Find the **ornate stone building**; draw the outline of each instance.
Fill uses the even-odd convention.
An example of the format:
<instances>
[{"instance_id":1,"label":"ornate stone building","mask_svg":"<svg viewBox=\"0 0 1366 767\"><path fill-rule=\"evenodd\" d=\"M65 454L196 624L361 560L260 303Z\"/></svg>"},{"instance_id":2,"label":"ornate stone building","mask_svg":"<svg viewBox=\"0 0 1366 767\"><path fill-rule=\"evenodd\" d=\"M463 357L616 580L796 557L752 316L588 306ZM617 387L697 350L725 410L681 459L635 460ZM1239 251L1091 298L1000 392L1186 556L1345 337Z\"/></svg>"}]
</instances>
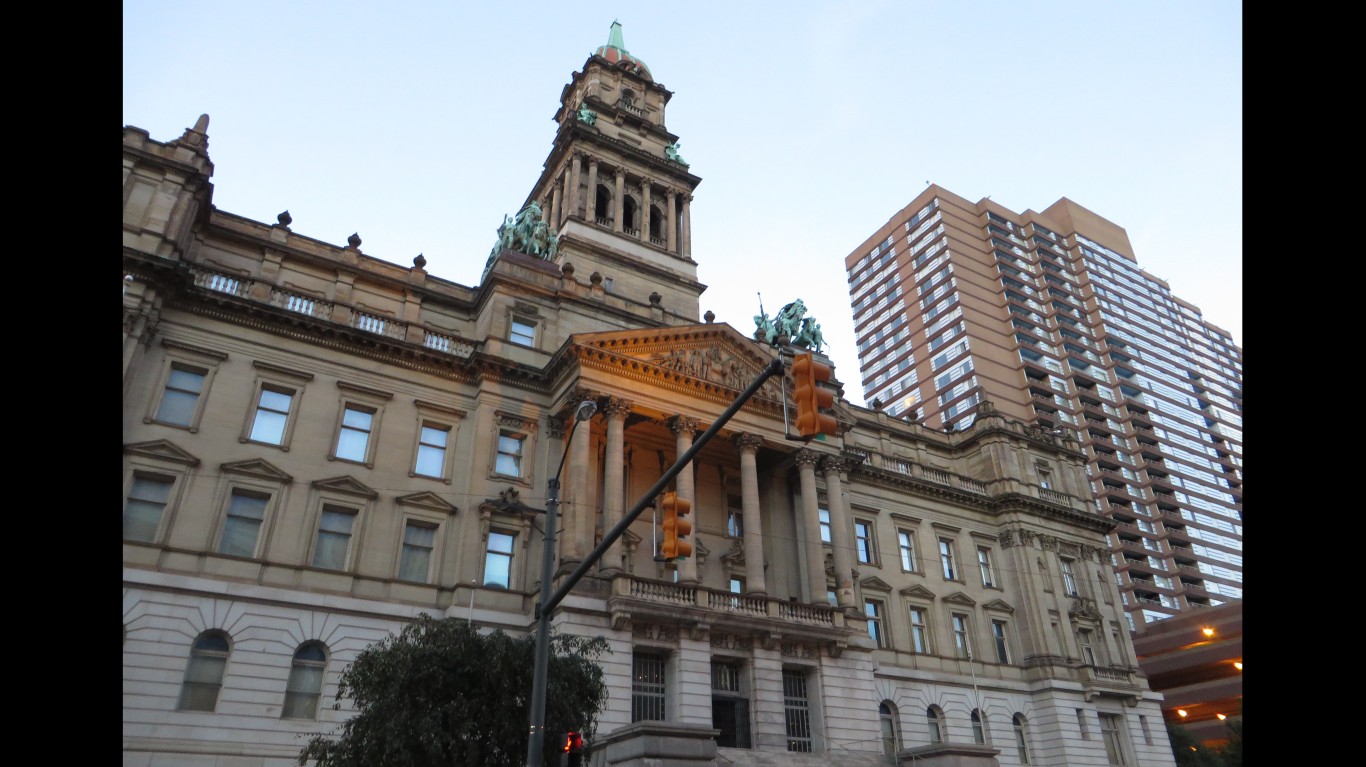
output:
<instances>
[{"instance_id":1,"label":"ornate stone building","mask_svg":"<svg viewBox=\"0 0 1366 767\"><path fill-rule=\"evenodd\" d=\"M504 236L477 286L465 286L363 253L359 236L341 247L294 232L287 212L268 224L213 208L207 115L175 140L160 142L134 126L124 128L123 555L124 765L292 765L307 735L335 728L350 712L333 709L340 672L358 652L424 611L518 633L534 628L548 481L564 467L555 578L570 574L774 359L791 354L697 311L702 291L690 247L689 202L698 184L665 122L669 93L624 46L618 25L563 90L554 146L530 195L546 225L538 240ZM611 693L598 724L594 764L757 764L782 753L788 765L1172 765L1158 701L1139 672L1106 550L1111 522L1096 514L1077 443L997 414L985 403L971 428L949 434L837 400L838 435L805 443L789 437L788 383L773 377L714 434L670 486L693 503L695 556L663 562L648 507L556 610L555 631L606 636L614 652L603 659ZM568 433L575 409L586 399L599 411Z\"/></svg>"}]
</instances>

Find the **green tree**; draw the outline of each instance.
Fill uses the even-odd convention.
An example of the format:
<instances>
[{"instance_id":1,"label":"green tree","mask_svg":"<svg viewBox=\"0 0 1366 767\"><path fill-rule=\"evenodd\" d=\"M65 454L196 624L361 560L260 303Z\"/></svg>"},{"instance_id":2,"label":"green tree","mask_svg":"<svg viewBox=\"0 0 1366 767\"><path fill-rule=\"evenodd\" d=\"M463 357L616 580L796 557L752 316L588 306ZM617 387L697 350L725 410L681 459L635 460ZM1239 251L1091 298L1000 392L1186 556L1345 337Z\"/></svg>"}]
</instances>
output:
<instances>
[{"instance_id":1,"label":"green tree","mask_svg":"<svg viewBox=\"0 0 1366 767\"><path fill-rule=\"evenodd\" d=\"M414 623L363 650L342 673L335 709L348 697L358 712L341 724L339 733L314 735L300 753L298 763L329 767L515 767L525 764L534 658L534 636L513 638L498 630L483 635L466 620L453 618L437 619L422 613ZM597 715L608 697L602 671L595 659L609 649L605 639L553 634L547 682L546 707L547 755L558 757L552 738L559 732L577 729L591 743Z\"/></svg>"},{"instance_id":2,"label":"green tree","mask_svg":"<svg viewBox=\"0 0 1366 767\"><path fill-rule=\"evenodd\" d=\"M1242 767L1242 721L1230 719L1225 723L1230 735L1227 742L1213 747L1204 745L1183 726L1168 723L1167 728L1177 767Z\"/></svg>"}]
</instances>

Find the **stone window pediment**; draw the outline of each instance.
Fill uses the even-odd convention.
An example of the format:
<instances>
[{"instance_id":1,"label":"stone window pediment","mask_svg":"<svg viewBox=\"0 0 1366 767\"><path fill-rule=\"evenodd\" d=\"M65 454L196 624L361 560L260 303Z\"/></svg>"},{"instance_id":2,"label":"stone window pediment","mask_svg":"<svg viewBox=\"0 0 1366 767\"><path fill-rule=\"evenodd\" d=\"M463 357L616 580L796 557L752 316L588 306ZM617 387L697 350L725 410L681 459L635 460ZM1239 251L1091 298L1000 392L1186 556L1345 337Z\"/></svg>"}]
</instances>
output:
<instances>
[{"instance_id":1,"label":"stone window pediment","mask_svg":"<svg viewBox=\"0 0 1366 767\"><path fill-rule=\"evenodd\" d=\"M873 590L890 593L892 589L891 585L879 578L875 576L863 580L859 583L864 590Z\"/></svg>"},{"instance_id":2,"label":"stone window pediment","mask_svg":"<svg viewBox=\"0 0 1366 767\"><path fill-rule=\"evenodd\" d=\"M201 460L168 440L156 440L139 443L127 444L123 447L125 453L158 460L190 466L198 466Z\"/></svg>"},{"instance_id":3,"label":"stone window pediment","mask_svg":"<svg viewBox=\"0 0 1366 767\"><path fill-rule=\"evenodd\" d=\"M395 502L399 504L413 506L454 516L458 512L458 508L433 492L427 491L407 495L396 498Z\"/></svg>"},{"instance_id":4,"label":"stone window pediment","mask_svg":"<svg viewBox=\"0 0 1366 767\"><path fill-rule=\"evenodd\" d=\"M293 482L293 477L263 459L250 459L241 461L223 463L220 468L223 473L241 475L283 484Z\"/></svg>"},{"instance_id":5,"label":"stone window pediment","mask_svg":"<svg viewBox=\"0 0 1366 767\"><path fill-rule=\"evenodd\" d=\"M971 607L977 605L976 601L961 591L946 596L943 601L949 604L961 605Z\"/></svg>"},{"instance_id":6,"label":"stone window pediment","mask_svg":"<svg viewBox=\"0 0 1366 767\"><path fill-rule=\"evenodd\" d=\"M898 593L903 596L932 601L936 595L926 587L919 585L913 586L901 589Z\"/></svg>"},{"instance_id":7,"label":"stone window pediment","mask_svg":"<svg viewBox=\"0 0 1366 767\"><path fill-rule=\"evenodd\" d=\"M350 476L342 476L333 478L318 480L312 483L313 487L318 490L352 495L369 499L374 499L378 497L378 493L374 490Z\"/></svg>"},{"instance_id":8,"label":"stone window pediment","mask_svg":"<svg viewBox=\"0 0 1366 767\"><path fill-rule=\"evenodd\" d=\"M984 609L988 611L1008 613L1014 613L1014 607L1000 599L994 599L984 605Z\"/></svg>"}]
</instances>

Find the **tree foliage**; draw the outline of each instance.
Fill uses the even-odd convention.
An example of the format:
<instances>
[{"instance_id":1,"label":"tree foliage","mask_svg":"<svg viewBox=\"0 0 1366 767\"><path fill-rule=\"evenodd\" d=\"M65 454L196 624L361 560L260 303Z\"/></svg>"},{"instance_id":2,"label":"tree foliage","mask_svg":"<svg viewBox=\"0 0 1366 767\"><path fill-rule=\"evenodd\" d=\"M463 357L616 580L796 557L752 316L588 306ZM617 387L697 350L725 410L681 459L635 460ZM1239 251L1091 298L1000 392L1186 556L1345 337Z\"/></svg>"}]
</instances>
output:
<instances>
[{"instance_id":1,"label":"tree foliage","mask_svg":"<svg viewBox=\"0 0 1366 767\"><path fill-rule=\"evenodd\" d=\"M467 621L453 618L437 619L423 613L414 623L363 650L342 673L335 709L348 697L358 712L341 724L339 733L314 735L299 754L298 764L314 763L319 767L492 767L525 765L534 659L534 635L514 638L498 630L483 635ZM608 697L602 670L594 660L609 649L605 639L553 634L547 680L546 709L547 754L556 756L553 739L558 732L578 730L591 742L598 713Z\"/></svg>"},{"instance_id":2,"label":"tree foliage","mask_svg":"<svg viewBox=\"0 0 1366 767\"><path fill-rule=\"evenodd\" d=\"M1177 767L1242 767L1242 720L1230 720L1225 722L1230 736L1226 743L1214 747L1204 745L1183 726L1169 723L1167 728Z\"/></svg>"}]
</instances>

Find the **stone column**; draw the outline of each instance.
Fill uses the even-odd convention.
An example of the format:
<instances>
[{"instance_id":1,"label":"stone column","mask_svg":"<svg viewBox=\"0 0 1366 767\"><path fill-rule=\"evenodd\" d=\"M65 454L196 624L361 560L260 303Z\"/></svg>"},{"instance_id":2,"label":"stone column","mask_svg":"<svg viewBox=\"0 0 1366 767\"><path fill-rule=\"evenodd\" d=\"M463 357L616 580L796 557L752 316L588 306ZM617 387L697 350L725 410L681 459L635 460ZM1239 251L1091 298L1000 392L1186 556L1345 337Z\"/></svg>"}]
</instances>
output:
<instances>
[{"instance_id":1,"label":"stone column","mask_svg":"<svg viewBox=\"0 0 1366 767\"><path fill-rule=\"evenodd\" d=\"M625 213L624 204L624 189L625 175L623 170L619 168L615 170L615 192L614 209L615 213L613 230L618 233L624 232L624 217Z\"/></svg>"},{"instance_id":2,"label":"stone column","mask_svg":"<svg viewBox=\"0 0 1366 767\"><path fill-rule=\"evenodd\" d=\"M565 220L578 213L578 203L581 175L581 158L579 153L572 153L570 160L570 169L568 193L566 197L564 218Z\"/></svg>"},{"instance_id":3,"label":"stone column","mask_svg":"<svg viewBox=\"0 0 1366 767\"><path fill-rule=\"evenodd\" d=\"M695 493L693 462L689 461L675 478L676 494L692 502L692 511L687 518L693 525L693 532L686 537L693 546L693 554L684 560L680 568L679 580L683 583L696 583L698 579L697 572L697 556L698 544L696 534L696 519L698 502ZM679 415L670 419L669 427L676 437L676 456L681 457L691 448L694 434L698 427L698 420Z\"/></svg>"},{"instance_id":4,"label":"stone column","mask_svg":"<svg viewBox=\"0 0 1366 767\"><path fill-rule=\"evenodd\" d=\"M596 204L596 196L597 178L599 162L598 158L589 156L589 170L587 194L587 198L585 202L586 216L586 220L591 223L595 222L597 217Z\"/></svg>"},{"instance_id":5,"label":"stone column","mask_svg":"<svg viewBox=\"0 0 1366 767\"><path fill-rule=\"evenodd\" d=\"M852 571L853 563L858 559L854 553L852 535L852 521L842 494L841 473L845 466L840 459L828 457L821 461L827 489L827 502L831 517L831 532L837 599L840 607L850 607L855 605Z\"/></svg>"},{"instance_id":6,"label":"stone column","mask_svg":"<svg viewBox=\"0 0 1366 767\"><path fill-rule=\"evenodd\" d=\"M639 239L643 242L649 243L650 239L649 229L650 215L651 187L650 179L646 178L642 178L641 183L641 191L642 195L641 208L641 222L639 228Z\"/></svg>"},{"instance_id":7,"label":"stone column","mask_svg":"<svg viewBox=\"0 0 1366 767\"><path fill-rule=\"evenodd\" d=\"M607 424L604 476L603 519L604 534L614 528L623 516L624 478L624 424L632 403L615 397L608 400L603 410ZM605 553L599 568L605 573L614 573L622 568L622 552L620 539L611 545Z\"/></svg>"},{"instance_id":8,"label":"stone column","mask_svg":"<svg viewBox=\"0 0 1366 767\"><path fill-rule=\"evenodd\" d=\"M743 535L746 572L746 594L766 595L762 525L760 512L756 461L757 451L764 441L757 435L739 433L732 439L740 454L740 468L741 474Z\"/></svg>"},{"instance_id":9,"label":"stone column","mask_svg":"<svg viewBox=\"0 0 1366 767\"><path fill-rule=\"evenodd\" d=\"M552 230L557 229L561 220L560 214L561 202L563 197L562 190L565 185L565 183L553 185L552 191L550 216L549 221ZM565 181L562 177L561 182Z\"/></svg>"},{"instance_id":10,"label":"stone column","mask_svg":"<svg viewBox=\"0 0 1366 767\"><path fill-rule=\"evenodd\" d=\"M692 198L690 194L683 197L682 214L681 247L680 255L684 257L690 257L690 218L689 205Z\"/></svg>"},{"instance_id":11,"label":"stone column","mask_svg":"<svg viewBox=\"0 0 1366 767\"><path fill-rule=\"evenodd\" d=\"M671 253L677 253L677 215L675 210L676 200L676 191L672 189L666 190L667 210L667 250Z\"/></svg>"},{"instance_id":12,"label":"stone column","mask_svg":"<svg viewBox=\"0 0 1366 767\"><path fill-rule=\"evenodd\" d=\"M576 563L582 561L591 547L594 529L594 510L589 501L588 479L591 473L590 445L591 441L591 421L582 421L576 426L571 439L569 461L565 473L568 477L569 491L569 525L565 539L565 559Z\"/></svg>"},{"instance_id":13,"label":"stone column","mask_svg":"<svg viewBox=\"0 0 1366 767\"><path fill-rule=\"evenodd\" d=\"M827 586L824 562L824 548L820 533L819 510L815 471L819 458L817 453L803 449L796 454L795 459L798 468L801 497L801 518L806 540L806 556L808 575L809 602L813 604L827 603Z\"/></svg>"}]
</instances>

